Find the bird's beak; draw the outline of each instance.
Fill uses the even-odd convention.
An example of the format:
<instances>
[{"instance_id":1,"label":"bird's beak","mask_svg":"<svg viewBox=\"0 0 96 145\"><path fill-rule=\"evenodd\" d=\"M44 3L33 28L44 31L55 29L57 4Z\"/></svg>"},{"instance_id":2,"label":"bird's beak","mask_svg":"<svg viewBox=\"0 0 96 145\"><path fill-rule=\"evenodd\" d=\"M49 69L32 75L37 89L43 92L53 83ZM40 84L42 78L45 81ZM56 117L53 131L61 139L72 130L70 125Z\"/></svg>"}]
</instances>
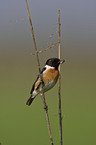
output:
<instances>
[{"instance_id":1,"label":"bird's beak","mask_svg":"<svg viewBox=\"0 0 96 145\"><path fill-rule=\"evenodd\" d=\"M66 61L64 59L62 60L60 60L60 64L62 64Z\"/></svg>"}]
</instances>

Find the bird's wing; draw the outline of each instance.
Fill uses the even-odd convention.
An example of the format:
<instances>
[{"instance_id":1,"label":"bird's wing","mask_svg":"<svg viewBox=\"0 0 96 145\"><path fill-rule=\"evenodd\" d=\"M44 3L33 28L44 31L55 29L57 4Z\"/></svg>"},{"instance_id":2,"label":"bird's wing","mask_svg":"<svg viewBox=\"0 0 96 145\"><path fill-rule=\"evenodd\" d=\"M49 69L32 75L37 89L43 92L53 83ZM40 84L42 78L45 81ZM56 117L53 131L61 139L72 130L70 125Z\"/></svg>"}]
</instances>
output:
<instances>
[{"instance_id":1,"label":"bird's wing","mask_svg":"<svg viewBox=\"0 0 96 145\"><path fill-rule=\"evenodd\" d=\"M36 82L38 81L39 77L39 75L38 75L32 86L32 90L31 88L30 94L32 94L34 90Z\"/></svg>"},{"instance_id":2,"label":"bird's wing","mask_svg":"<svg viewBox=\"0 0 96 145\"><path fill-rule=\"evenodd\" d=\"M41 84L39 75L38 75L32 86L32 88L30 92L30 94L32 94L34 90L38 90ZM44 67L41 72L42 75L43 73L46 69L46 67Z\"/></svg>"}]
</instances>

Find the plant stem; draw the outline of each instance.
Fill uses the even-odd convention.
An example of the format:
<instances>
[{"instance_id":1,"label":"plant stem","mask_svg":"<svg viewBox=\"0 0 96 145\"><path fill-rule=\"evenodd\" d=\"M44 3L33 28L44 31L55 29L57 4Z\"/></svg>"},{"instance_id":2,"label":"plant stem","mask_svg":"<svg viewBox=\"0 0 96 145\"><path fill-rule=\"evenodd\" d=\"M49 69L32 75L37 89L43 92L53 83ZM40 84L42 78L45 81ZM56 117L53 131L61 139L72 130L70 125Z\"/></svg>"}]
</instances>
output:
<instances>
[{"instance_id":1,"label":"plant stem","mask_svg":"<svg viewBox=\"0 0 96 145\"><path fill-rule=\"evenodd\" d=\"M61 105L61 73L59 76L58 90L58 97L59 111L59 124L60 138L60 145L63 145L62 138L62 118ZM60 29L61 24L60 23L60 10L58 10L58 30L59 28L58 33L59 33L58 42L58 56L60 60L60 42L61 38ZM60 72L60 65L59 67L59 74Z\"/></svg>"},{"instance_id":2,"label":"plant stem","mask_svg":"<svg viewBox=\"0 0 96 145\"><path fill-rule=\"evenodd\" d=\"M25 0L28 14L29 22L30 22L30 26L32 34L34 45L35 51L37 62L39 73L39 75L41 83L41 96L44 106L44 108L46 115L47 124L50 138L51 145L53 145L53 141L51 133L50 125L48 113L48 106L46 104L45 97L43 89L43 82L42 84L43 80L42 82L41 72L40 63L37 49L35 38L33 28L31 19L28 6L27 0Z\"/></svg>"}]
</instances>

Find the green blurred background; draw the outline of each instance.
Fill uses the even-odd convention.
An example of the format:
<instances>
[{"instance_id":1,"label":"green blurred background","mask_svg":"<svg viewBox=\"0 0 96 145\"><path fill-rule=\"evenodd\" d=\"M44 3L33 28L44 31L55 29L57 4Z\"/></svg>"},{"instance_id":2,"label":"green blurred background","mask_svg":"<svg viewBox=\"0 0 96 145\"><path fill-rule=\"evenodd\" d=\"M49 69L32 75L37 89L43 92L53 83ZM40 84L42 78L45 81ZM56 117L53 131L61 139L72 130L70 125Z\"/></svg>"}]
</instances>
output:
<instances>
[{"instance_id":1,"label":"green blurred background","mask_svg":"<svg viewBox=\"0 0 96 145\"><path fill-rule=\"evenodd\" d=\"M63 139L64 145L96 145L96 7L96 0L82 0L81 1L75 0L63 0L65 1L59 0L48 1L40 0L28 1L33 23L36 38L37 46L39 50L45 48L58 41L58 34L56 33L58 26L58 8L61 12L61 31L62 35L61 48L61 58L63 58L67 61L61 66L62 86L61 90L62 94L62 103L63 125ZM35 56L33 55L34 51L33 41L32 40L29 22L27 16L25 1L5 0L0 3L0 141L2 145L36 145L40 144L49 145L50 143L47 127L45 113L43 109L43 104L40 96L38 96L30 107L26 106L25 103L29 96L29 94L32 84L38 73ZM50 120L53 139L55 145L59 145L59 133L58 110L58 84L53 89L46 93L46 99L49 109L49 114ZM39 55L42 67L44 66L46 59L58 56L58 48L57 46Z\"/></svg>"}]
</instances>

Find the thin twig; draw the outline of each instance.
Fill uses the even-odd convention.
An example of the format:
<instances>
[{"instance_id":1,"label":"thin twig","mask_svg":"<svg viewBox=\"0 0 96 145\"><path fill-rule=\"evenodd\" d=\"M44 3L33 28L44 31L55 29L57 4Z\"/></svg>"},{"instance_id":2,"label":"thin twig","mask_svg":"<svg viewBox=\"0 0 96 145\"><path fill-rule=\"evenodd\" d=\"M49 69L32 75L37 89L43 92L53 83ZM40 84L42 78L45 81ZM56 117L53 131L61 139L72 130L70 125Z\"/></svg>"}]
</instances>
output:
<instances>
[{"instance_id":1,"label":"thin twig","mask_svg":"<svg viewBox=\"0 0 96 145\"><path fill-rule=\"evenodd\" d=\"M48 50L48 49L52 48L58 44L56 43L54 44L53 44L50 46L46 48L39 51L37 52L40 53L41 53ZM33 55L35 55L34 53Z\"/></svg>"},{"instance_id":2,"label":"thin twig","mask_svg":"<svg viewBox=\"0 0 96 145\"><path fill-rule=\"evenodd\" d=\"M56 33L51 34L48 38L52 38L58 31L54 32Z\"/></svg>"},{"instance_id":3,"label":"thin twig","mask_svg":"<svg viewBox=\"0 0 96 145\"><path fill-rule=\"evenodd\" d=\"M32 23L29 11L27 0L25 0L28 14L28 16L30 23L31 30L34 44L36 55L37 62L39 73L41 84L41 97L43 101L45 113L46 113L46 117L48 129L51 143L51 145L53 145L53 141L51 133L50 125L48 113L48 108L46 104L45 97L43 89L43 82L42 84L43 80L42 82L41 71L39 59L37 48L34 34Z\"/></svg>"},{"instance_id":4,"label":"thin twig","mask_svg":"<svg viewBox=\"0 0 96 145\"><path fill-rule=\"evenodd\" d=\"M44 49L39 51L39 53L41 53L48 50L48 49L52 48L58 44L56 43L54 44L53 44L50 46Z\"/></svg>"},{"instance_id":5,"label":"thin twig","mask_svg":"<svg viewBox=\"0 0 96 145\"><path fill-rule=\"evenodd\" d=\"M59 109L59 122L60 136L60 145L63 145L62 138L62 118L61 105L61 73L59 76L58 90L58 95ZM61 24L60 23L60 10L58 10L58 26L59 32L58 30L59 35L58 40L59 38L58 45L58 56L60 60L60 42L61 38L60 29ZM59 67L59 73L60 71L60 65Z\"/></svg>"}]
</instances>

